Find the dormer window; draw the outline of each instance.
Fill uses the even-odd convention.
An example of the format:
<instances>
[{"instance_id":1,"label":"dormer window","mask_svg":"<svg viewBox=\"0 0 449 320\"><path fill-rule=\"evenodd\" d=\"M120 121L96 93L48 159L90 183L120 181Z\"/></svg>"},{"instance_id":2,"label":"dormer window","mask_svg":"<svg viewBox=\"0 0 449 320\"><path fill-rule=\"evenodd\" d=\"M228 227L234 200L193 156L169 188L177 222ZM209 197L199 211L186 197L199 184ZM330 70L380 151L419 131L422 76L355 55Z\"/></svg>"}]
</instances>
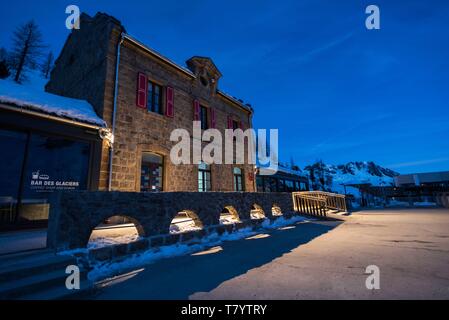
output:
<instances>
[{"instance_id":1,"label":"dormer window","mask_svg":"<svg viewBox=\"0 0 449 320\"><path fill-rule=\"evenodd\" d=\"M204 87L209 89L212 95L215 94L217 88L218 82L221 76L220 72L211 59L206 57L194 56L186 62L187 66L192 72L195 76L200 85Z\"/></svg>"},{"instance_id":2,"label":"dormer window","mask_svg":"<svg viewBox=\"0 0 449 320\"><path fill-rule=\"evenodd\" d=\"M207 87L209 84L208 80L205 78L207 77L201 76L200 79L201 84L205 87Z\"/></svg>"}]
</instances>

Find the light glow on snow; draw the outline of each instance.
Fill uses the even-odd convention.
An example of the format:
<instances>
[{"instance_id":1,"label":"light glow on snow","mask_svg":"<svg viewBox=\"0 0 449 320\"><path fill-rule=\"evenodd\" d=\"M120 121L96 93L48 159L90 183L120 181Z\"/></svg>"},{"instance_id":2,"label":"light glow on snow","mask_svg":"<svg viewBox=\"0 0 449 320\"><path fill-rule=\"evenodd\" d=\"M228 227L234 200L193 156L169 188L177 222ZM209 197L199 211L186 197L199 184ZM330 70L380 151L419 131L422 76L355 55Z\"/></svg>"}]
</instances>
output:
<instances>
[{"instance_id":1,"label":"light glow on snow","mask_svg":"<svg viewBox=\"0 0 449 320\"><path fill-rule=\"evenodd\" d=\"M124 260L116 262L94 263L92 271L89 271L88 278L93 281L115 276L131 270L137 269L161 259L202 252L209 250L216 253L223 249L220 245L226 241L231 241L243 239L251 237L257 234L250 226L231 233L225 232L221 236L216 233L212 233L200 240L200 243L191 245L180 243L168 246L164 246L150 249L141 253L135 254L125 258ZM290 220L283 217L278 218L272 224L268 218L262 223L261 228L266 230L275 229L289 225L314 220L301 216L293 216ZM60 253L61 254L69 254L74 250Z\"/></svg>"}]
</instances>

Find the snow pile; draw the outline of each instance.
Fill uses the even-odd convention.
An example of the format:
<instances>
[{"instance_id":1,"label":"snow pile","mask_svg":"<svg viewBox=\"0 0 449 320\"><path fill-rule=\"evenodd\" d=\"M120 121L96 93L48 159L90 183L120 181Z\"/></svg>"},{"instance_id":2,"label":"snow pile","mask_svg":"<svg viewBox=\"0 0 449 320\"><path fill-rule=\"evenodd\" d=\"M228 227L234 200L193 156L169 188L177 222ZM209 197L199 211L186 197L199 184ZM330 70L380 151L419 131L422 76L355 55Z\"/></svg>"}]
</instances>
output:
<instances>
[{"instance_id":1,"label":"snow pile","mask_svg":"<svg viewBox=\"0 0 449 320\"><path fill-rule=\"evenodd\" d=\"M48 114L88 123L104 127L106 124L102 119L98 117L93 108L90 104L83 100L79 100L60 96L45 92L43 87L45 80L35 74L31 74L30 82L25 84L18 84L10 79L0 80L0 103L11 104L19 107L41 112Z\"/></svg>"},{"instance_id":2,"label":"snow pile","mask_svg":"<svg viewBox=\"0 0 449 320\"><path fill-rule=\"evenodd\" d=\"M414 206L419 207L434 207L438 205L434 202L414 202Z\"/></svg>"},{"instance_id":3,"label":"snow pile","mask_svg":"<svg viewBox=\"0 0 449 320\"><path fill-rule=\"evenodd\" d=\"M296 223L301 222L313 221L315 219L303 217L304 216L294 216L289 219L287 219L284 217L280 217L274 221L272 222L268 219L267 219L263 222L261 226L265 229L275 229L279 228Z\"/></svg>"},{"instance_id":4,"label":"snow pile","mask_svg":"<svg viewBox=\"0 0 449 320\"><path fill-rule=\"evenodd\" d=\"M386 206L387 207L392 207L390 208L399 207L409 207L411 206L409 202L395 200L391 200ZM413 202L412 206L415 207L437 207L437 205L435 202L431 202L426 201L422 202Z\"/></svg>"},{"instance_id":5,"label":"snow pile","mask_svg":"<svg viewBox=\"0 0 449 320\"><path fill-rule=\"evenodd\" d=\"M153 263L158 260L166 258L176 257L201 251L218 245L226 241L234 241L250 237L257 233L250 226L231 233L225 232L221 236L216 233L213 233L201 239L200 243L191 245L180 243L172 245L155 248L150 249L139 254L132 255L124 260L115 262L97 263L93 265L93 269L88 274L89 281L97 281L118 275L131 270L135 270L145 265ZM281 217L272 222L267 218L262 224L262 229L275 229L300 222L304 222L314 220L300 216L295 216L289 219ZM86 252L84 248L60 253L65 255L77 252Z\"/></svg>"},{"instance_id":6,"label":"snow pile","mask_svg":"<svg viewBox=\"0 0 449 320\"><path fill-rule=\"evenodd\" d=\"M169 228L169 232L172 234L182 233L186 232L195 231L201 230L203 228L196 226L196 225L193 219L188 218L184 219L181 219L175 218L172 222Z\"/></svg>"},{"instance_id":7,"label":"snow pile","mask_svg":"<svg viewBox=\"0 0 449 320\"><path fill-rule=\"evenodd\" d=\"M408 207L409 205L409 203L407 202L395 200L392 200L385 206L390 207Z\"/></svg>"},{"instance_id":8,"label":"snow pile","mask_svg":"<svg viewBox=\"0 0 449 320\"><path fill-rule=\"evenodd\" d=\"M90 249L96 249L112 245L129 243L132 242L142 239L137 233L132 233L132 234L120 236L112 237L96 237L95 239L89 240L89 242L87 248Z\"/></svg>"},{"instance_id":9,"label":"snow pile","mask_svg":"<svg viewBox=\"0 0 449 320\"><path fill-rule=\"evenodd\" d=\"M262 213L264 212L258 209L254 209L252 210L251 210L250 214L250 218L253 219L264 219L265 217L264 213Z\"/></svg>"},{"instance_id":10,"label":"snow pile","mask_svg":"<svg viewBox=\"0 0 449 320\"><path fill-rule=\"evenodd\" d=\"M234 224L239 222L239 220L234 216L230 214L221 214L220 217L220 224L224 224L225 225L230 224Z\"/></svg>"},{"instance_id":11,"label":"snow pile","mask_svg":"<svg viewBox=\"0 0 449 320\"><path fill-rule=\"evenodd\" d=\"M260 169L262 169L266 175L273 174L273 175L279 172L303 177L307 177L307 172L303 172L300 168L294 165L294 166L279 162L278 165L277 170L272 169L268 167L265 167L261 166Z\"/></svg>"}]
</instances>

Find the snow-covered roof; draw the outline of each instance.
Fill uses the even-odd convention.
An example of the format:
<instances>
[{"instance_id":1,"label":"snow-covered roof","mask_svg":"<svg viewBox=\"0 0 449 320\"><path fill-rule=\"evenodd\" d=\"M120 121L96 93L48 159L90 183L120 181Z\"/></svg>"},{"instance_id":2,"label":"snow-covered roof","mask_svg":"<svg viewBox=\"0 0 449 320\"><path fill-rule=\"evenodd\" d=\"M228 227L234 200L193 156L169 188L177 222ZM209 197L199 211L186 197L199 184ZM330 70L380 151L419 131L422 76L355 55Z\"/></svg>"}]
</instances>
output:
<instances>
[{"instance_id":1,"label":"snow-covered roof","mask_svg":"<svg viewBox=\"0 0 449 320\"><path fill-rule=\"evenodd\" d=\"M11 105L22 109L23 108L77 121L97 125L101 127L106 127L106 122L96 114L93 107L87 101L64 97L45 92L43 88L32 84L18 84L9 79L4 80L0 80L0 103Z\"/></svg>"},{"instance_id":2,"label":"snow-covered roof","mask_svg":"<svg viewBox=\"0 0 449 320\"><path fill-rule=\"evenodd\" d=\"M279 166L278 165L277 170L267 167L261 167L259 168L262 175L273 175L279 172L297 176L302 177L308 177L303 172Z\"/></svg>"},{"instance_id":3,"label":"snow-covered roof","mask_svg":"<svg viewBox=\"0 0 449 320\"><path fill-rule=\"evenodd\" d=\"M294 175L300 176L302 177L306 177L306 176L303 172L296 170L294 170L290 168L279 166L278 169L278 171L289 174Z\"/></svg>"}]
</instances>

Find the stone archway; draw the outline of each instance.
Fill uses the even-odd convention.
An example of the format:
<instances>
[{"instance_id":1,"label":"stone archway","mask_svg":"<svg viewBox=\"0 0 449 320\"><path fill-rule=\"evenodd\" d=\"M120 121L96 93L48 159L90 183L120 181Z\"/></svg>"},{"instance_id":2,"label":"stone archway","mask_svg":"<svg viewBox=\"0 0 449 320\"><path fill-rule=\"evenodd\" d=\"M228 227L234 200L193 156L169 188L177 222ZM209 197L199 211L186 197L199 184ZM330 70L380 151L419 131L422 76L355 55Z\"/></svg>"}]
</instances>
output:
<instances>
[{"instance_id":1,"label":"stone archway","mask_svg":"<svg viewBox=\"0 0 449 320\"><path fill-rule=\"evenodd\" d=\"M191 231L195 231L203 229L203 224L197 214L192 210L180 210L171 221L169 229L169 233L183 233Z\"/></svg>"},{"instance_id":2,"label":"stone archway","mask_svg":"<svg viewBox=\"0 0 449 320\"><path fill-rule=\"evenodd\" d=\"M141 224L134 218L123 215L114 215L104 220L101 224L97 225L91 232L87 245L88 248L94 248L123 243L127 243L135 241L142 237L145 237L145 233Z\"/></svg>"},{"instance_id":3,"label":"stone archway","mask_svg":"<svg viewBox=\"0 0 449 320\"><path fill-rule=\"evenodd\" d=\"M266 217L265 213L262 207L256 203L252 205L250 215L251 219L265 219Z\"/></svg>"},{"instance_id":4,"label":"stone archway","mask_svg":"<svg viewBox=\"0 0 449 320\"><path fill-rule=\"evenodd\" d=\"M234 206L231 206L229 205L224 207L220 215L220 224L233 224L241 222L239 215L237 211Z\"/></svg>"},{"instance_id":5,"label":"stone archway","mask_svg":"<svg viewBox=\"0 0 449 320\"><path fill-rule=\"evenodd\" d=\"M282 216L283 214L282 210L280 206L278 204L274 203L272 206L271 210L272 216Z\"/></svg>"}]
</instances>

